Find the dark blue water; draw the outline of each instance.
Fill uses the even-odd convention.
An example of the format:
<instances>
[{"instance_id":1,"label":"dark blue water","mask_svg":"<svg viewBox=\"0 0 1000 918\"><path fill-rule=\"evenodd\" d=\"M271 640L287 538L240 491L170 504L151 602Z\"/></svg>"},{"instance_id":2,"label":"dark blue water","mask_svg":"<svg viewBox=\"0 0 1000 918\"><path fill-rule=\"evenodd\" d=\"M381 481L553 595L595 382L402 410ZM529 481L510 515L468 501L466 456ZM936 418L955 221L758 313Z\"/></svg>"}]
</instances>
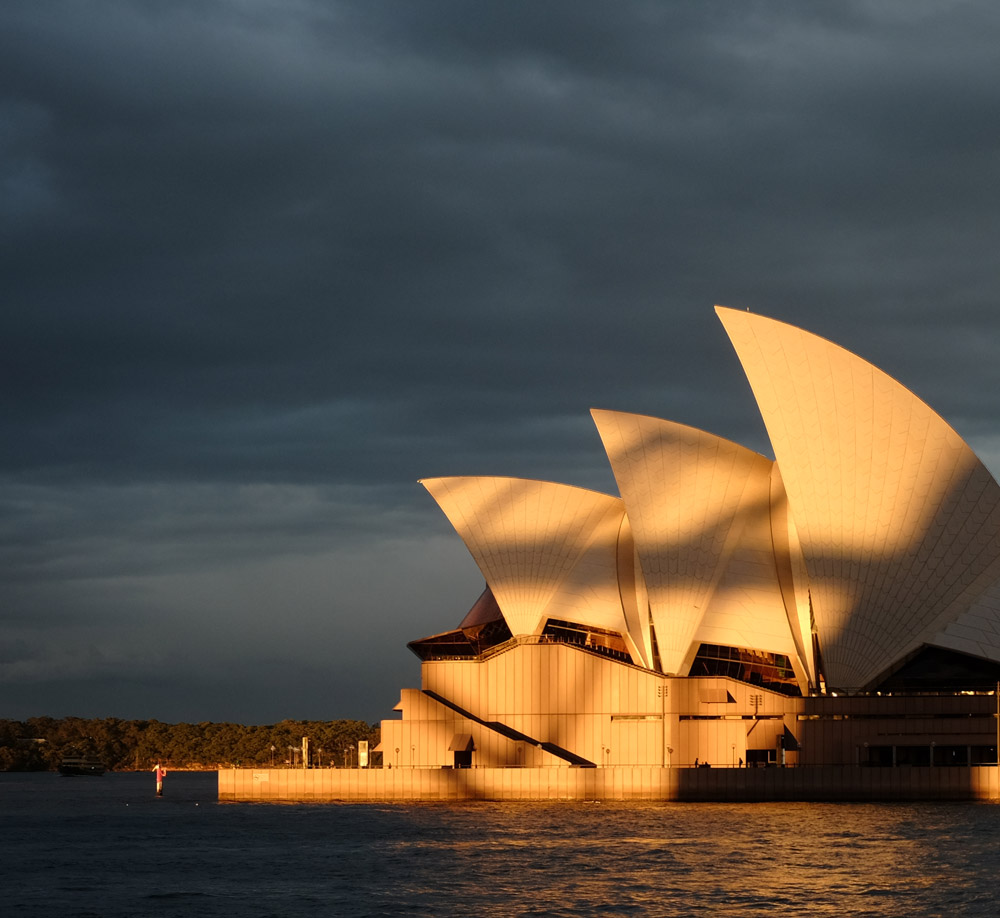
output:
<instances>
[{"instance_id":1,"label":"dark blue water","mask_svg":"<svg viewBox=\"0 0 1000 918\"><path fill-rule=\"evenodd\" d=\"M167 776L164 798L155 798L152 774L110 774L98 779L0 773L0 907L2 914L24 918L116 918L120 916L296 916L663 916L711 915L876 916L991 916L1000 914L995 891L1000 861L1000 807L988 804L907 805L470 803L439 805L253 805L216 803L215 775L173 773Z\"/></svg>"}]
</instances>

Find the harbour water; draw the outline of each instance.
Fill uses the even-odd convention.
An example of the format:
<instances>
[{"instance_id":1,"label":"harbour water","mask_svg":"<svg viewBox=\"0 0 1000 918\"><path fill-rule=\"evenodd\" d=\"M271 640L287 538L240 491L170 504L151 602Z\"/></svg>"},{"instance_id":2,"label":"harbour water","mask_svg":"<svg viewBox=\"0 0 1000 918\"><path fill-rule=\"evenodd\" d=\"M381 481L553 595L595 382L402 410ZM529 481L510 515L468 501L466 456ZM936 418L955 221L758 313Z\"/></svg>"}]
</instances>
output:
<instances>
[{"instance_id":1,"label":"harbour water","mask_svg":"<svg viewBox=\"0 0 1000 918\"><path fill-rule=\"evenodd\" d=\"M24 918L102 918L232 916L539 916L862 915L915 918L997 915L996 877L1000 868L1000 807L994 804L850 804L512 803L297 805L217 803L215 774L172 773L166 777L164 797L156 798L152 774L109 774L99 778L62 778L53 774L0 774L0 872L4 913Z\"/></svg>"}]
</instances>

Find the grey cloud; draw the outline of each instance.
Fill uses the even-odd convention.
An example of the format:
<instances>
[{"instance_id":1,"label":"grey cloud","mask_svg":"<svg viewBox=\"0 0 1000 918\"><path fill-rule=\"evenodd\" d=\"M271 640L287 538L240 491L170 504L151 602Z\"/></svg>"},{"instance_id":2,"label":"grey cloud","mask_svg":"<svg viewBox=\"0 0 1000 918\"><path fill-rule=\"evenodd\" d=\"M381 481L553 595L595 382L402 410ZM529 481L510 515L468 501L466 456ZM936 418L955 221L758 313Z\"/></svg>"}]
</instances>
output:
<instances>
[{"instance_id":1,"label":"grey cloud","mask_svg":"<svg viewBox=\"0 0 1000 918\"><path fill-rule=\"evenodd\" d=\"M330 642L328 658L306 654L287 686L314 689L333 671L346 698L396 677L377 672L382 651L406 670L404 640L452 626L475 596L477 576L459 543L415 571L391 544L454 538L415 479L444 474L525 475L614 490L588 408L601 406L668 417L768 451L756 407L711 305L745 306L825 335L874 362L915 390L976 444L995 454L996 229L991 192L998 180L996 13L989 4L757 4L358 2L148 3L144 2L8 4L0 13L0 335L0 551L6 566L0 635L23 655L82 643L119 662L112 628L133 609L160 625L224 622L174 687L178 711L257 671L288 674L299 651L289 641L278 661L267 654L269 604L242 586L265 568L300 604L286 612L289 632L329 615L311 644ZM130 683L139 698L156 699L172 677L130 637L127 651L146 663ZM376 587L362 576L333 585L320 570L361 570L364 553L385 565ZM219 635L239 618L226 590L243 602L246 639L228 651ZM90 669L96 707L107 704L110 674ZM348 655L336 645L340 627L366 650ZM72 630L79 620L95 621L93 641ZM248 689L248 718L267 693ZM353 626L360 607L371 635ZM39 632L2 632L36 622Z\"/></svg>"}]
</instances>

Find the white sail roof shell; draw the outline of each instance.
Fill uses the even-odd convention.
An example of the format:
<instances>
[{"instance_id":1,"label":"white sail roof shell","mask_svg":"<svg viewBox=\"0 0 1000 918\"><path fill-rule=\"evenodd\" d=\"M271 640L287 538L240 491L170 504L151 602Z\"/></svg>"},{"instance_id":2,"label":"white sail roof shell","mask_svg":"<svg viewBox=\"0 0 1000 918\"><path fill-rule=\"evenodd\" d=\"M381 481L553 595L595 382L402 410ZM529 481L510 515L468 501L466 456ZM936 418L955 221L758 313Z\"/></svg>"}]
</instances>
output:
<instances>
[{"instance_id":1,"label":"white sail roof shell","mask_svg":"<svg viewBox=\"0 0 1000 918\"><path fill-rule=\"evenodd\" d=\"M695 428L655 418L622 412L593 410L593 416L605 446L623 498L644 575L662 665L665 672L686 675L701 642L785 653L793 660L799 657L778 578L771 529L771 460L744 447Z\"/></svg>"},{"instance_id":2,"label":"white sail roof shell","mask_svg":"<svg viewBox=\"0 0 1000 918\"><path fill-rule=\"evenodd\" d=\"M629 635L618 584L617 561L625 506L619 498L562 484L504 477L448 477L422 480L465 543L484 576L513 635L538 634L550 617L615 631L632 638L635 649L642 645L641 634Z\"/></svg>"},{"instance_id":3,"label":"white sail roof shell","mask_svg":"<svg viewBox=\"0 0 1000 918\"><path fill-rule=\"evenodd\" d=\"M832 343L793 326L746 312L718 307L717 312L739 356L763 416L782 475L809 578L814 613L829 685L848 689L866 687L926 643L1000 660L1000 487L957 432L913 393L866 361Z\"/></svg>"}]
</instances>

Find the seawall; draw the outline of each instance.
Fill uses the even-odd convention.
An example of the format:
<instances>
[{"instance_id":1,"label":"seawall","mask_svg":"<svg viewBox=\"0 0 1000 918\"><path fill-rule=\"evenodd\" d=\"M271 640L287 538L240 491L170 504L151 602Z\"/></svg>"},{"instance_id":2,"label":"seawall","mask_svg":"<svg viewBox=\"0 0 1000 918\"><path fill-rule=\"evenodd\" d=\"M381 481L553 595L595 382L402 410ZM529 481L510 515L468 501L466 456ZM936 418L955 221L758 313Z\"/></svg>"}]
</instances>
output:
<instances>
[{"instance_id":1,"label":"seawall","mask_svg":"<svg viewBox=\"0 0 1000 918\"><path fill-rule=\"evenodd\" d=\"M753 769L721 768L668 768L636 766L594 769L574 768L376 769L223 769L218 772L218 799L223 802L396 802L482 800L649 800L703 802L834 801L999 801L997 766L871 768L852 766L829 766Z\"/></svg>"}]
</instances>

